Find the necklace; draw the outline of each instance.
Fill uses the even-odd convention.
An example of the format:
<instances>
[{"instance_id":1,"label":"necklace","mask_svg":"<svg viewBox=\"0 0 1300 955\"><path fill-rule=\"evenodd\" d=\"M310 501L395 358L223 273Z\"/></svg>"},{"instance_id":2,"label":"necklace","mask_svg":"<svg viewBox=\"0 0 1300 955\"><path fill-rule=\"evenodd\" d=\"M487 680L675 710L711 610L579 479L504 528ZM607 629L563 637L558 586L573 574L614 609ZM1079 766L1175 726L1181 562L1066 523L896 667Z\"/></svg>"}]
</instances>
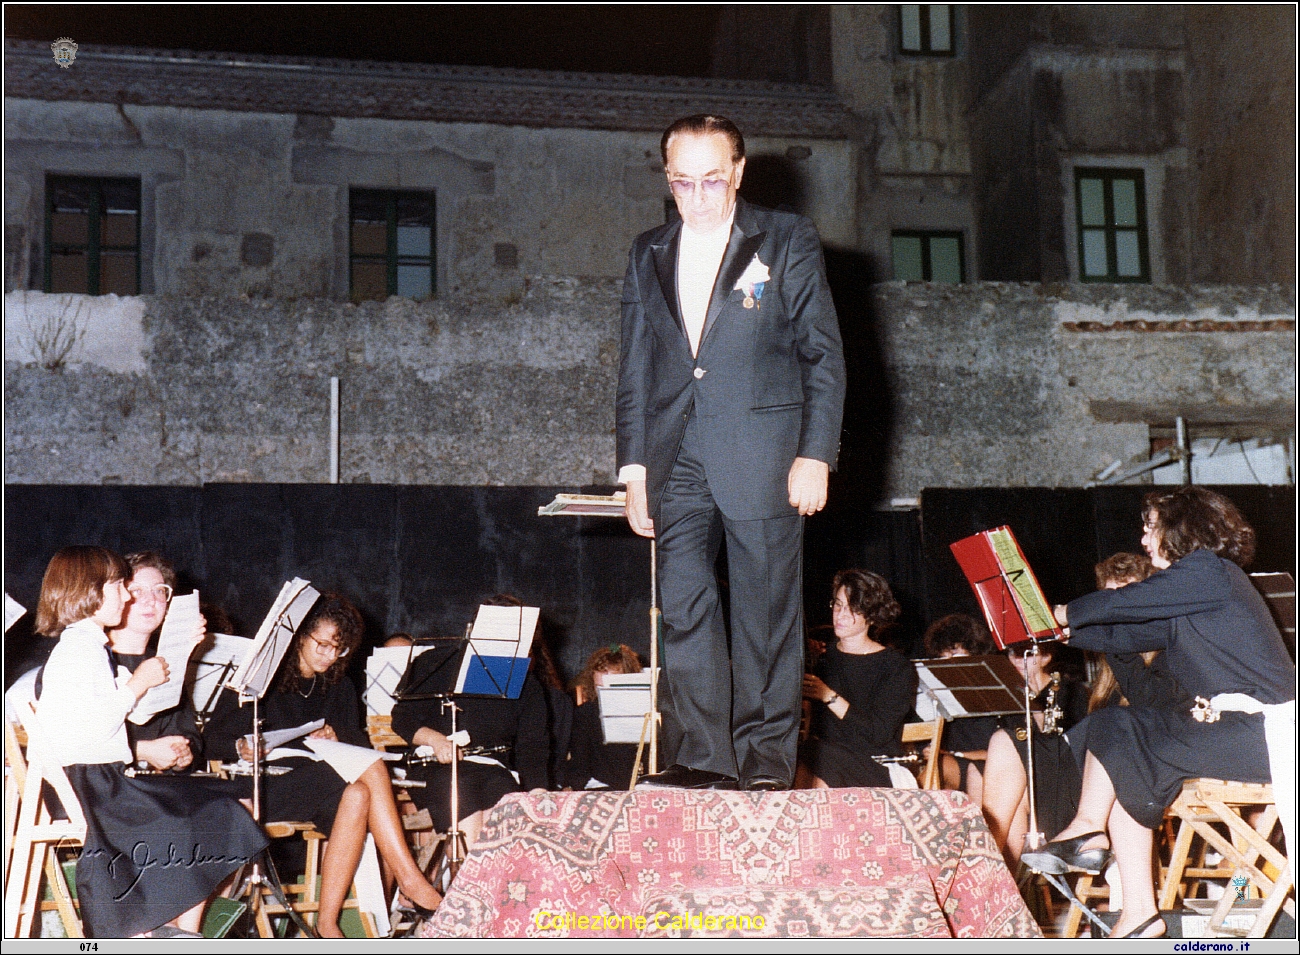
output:
<instances>
[{"instance_id":1,"label":"necklace","mask_svg":"<svg viewBox=\"0 0 1300 955\"><path fill-rule=\"evenodd\" d=\"M313 674L311 685L307 692L303 693L300 688L297 691L300 696L305 699L310 698L314 690L316 683L318 674Z\"/></svg>"}]
</instances>

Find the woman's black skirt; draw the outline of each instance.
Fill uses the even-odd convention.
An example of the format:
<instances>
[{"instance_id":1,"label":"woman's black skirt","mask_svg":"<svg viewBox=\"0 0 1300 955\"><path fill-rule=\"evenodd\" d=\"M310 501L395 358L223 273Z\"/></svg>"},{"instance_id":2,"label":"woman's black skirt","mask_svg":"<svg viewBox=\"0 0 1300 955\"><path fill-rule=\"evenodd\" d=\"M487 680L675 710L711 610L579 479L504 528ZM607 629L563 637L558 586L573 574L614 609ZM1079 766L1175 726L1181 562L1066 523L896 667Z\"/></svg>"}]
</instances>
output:
<instances>
[{"instance_id":1,"label":"woman's black skirt","mask_svg":"<svg viewBox=\"0 0 1300 955\"><path fill-rule=\"evenodd\" d=\"M869 787L891 787L891 782L888 769L867 755L855 752L841 745L811 736L799 748L799 758L812 773L832 788Z\"/></svg>"},{"instance_id":2,"label":"woman's black skirt","mask_svg":"<svg viewBox=\"0 0 1300 955\"><path fill-rule=\"evenodd\" d=\"M124 763L75 764L65 769L87 820L85 847L77 867L77 889L86 936L98 938L127 937L148 931L169 922L209 897L225 878L267 846L267 837L222 780L181 776L126 776Z\"/></svg>"}]
</instances>

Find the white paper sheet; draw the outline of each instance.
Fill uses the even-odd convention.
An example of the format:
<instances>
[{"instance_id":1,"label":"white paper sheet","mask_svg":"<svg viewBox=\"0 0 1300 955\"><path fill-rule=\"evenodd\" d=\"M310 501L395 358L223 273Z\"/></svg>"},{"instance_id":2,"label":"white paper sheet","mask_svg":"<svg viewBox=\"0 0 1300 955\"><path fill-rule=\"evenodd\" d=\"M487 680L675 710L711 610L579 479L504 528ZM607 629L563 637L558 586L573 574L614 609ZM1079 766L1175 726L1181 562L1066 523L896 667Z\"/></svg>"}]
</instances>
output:
<instances>
[{"instance_id":1,"label":"white paper sheet","mask_svg":"<svg viewBox=\"0 0 1300 955\"><path fill-rule=\"evenodd\" d=\"M463 659L456 686L463 687L474 655L485 657L515 657L521 661L528 658L540 611L538 607L524 607L480 605L469 639L473 653L467 652Z\"/></svg>"},{"instance_id":2,"label":"white paper sheet","mask_svg":"<svg viewBox=\"0 0 1300 955\"><path fill-rule=\"evenodd\" d=\"M262 737L264 747L269 752L281 747L285 744L324 727L325 719L319 719L293 728L263 732ZM253 744L253 734L248 734L243 737L250 749Z\"/></svg>"},{"instance_id":3,"label":"white paper sheet","mask_svg":"<svg viewBox=\"0 0 1300 955\"><path fill-rule=\"evenodd\" d=\"M21 618L26 612L25 608L15 600L6 592L5 595L5 633L9 630L17 620Z\"/></svg>"},{"instance_id":4,"label":"white paper sheet","mask_svg":"<svg viewBox=\"0 0 1300 955\"><path fill-rule=\"evenodd\" d=\"M401 758L401 754L388 754L366 747L362 747L326 739L308 738L303 741L319 758L325 761L348 783L353 783L375 762L382 759L396 760Z\"/></svg>"},{"instance_id":5,"label":"white paper sheet","mask_svg":"<svg viewBox=\"0 0 1300 955\"><path fill-rule=\"evenodd\" d=\"M192 594L174 597L169 605L159 638L157 655L165 659L169 670L169 679L163 684L150 688L140 700L127 718L135 725L142 725L157 714L178 705L181 701L190 655L201 644L193 639L199 628L199 593L196 589Z\"/></svg>"},{"instance_id":6,"label":"white paper sheet","mask_svg":"<svg viewBox=\"0 0 1300 955\"><path fill-rule=\"evenodd\" d=\"M433 647L426 646L376 648L368 659L366 665L366 690L364 696L367 715L391 715L396 688L410 661Z\"/></svg>"}]
</instances>

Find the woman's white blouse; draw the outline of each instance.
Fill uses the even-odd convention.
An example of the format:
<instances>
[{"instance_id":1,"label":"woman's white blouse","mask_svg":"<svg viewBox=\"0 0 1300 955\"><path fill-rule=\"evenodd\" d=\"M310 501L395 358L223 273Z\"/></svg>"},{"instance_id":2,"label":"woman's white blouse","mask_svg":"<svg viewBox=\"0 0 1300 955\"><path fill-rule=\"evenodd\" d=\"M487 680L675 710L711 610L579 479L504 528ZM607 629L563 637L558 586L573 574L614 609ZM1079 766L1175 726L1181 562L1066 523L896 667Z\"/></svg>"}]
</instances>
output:
<instances>
[{"instance_id":1,"label":"woman's white blouse","mask_svg":"<svg viewBox=\"0 0 1300 955\"><path fill-rule=\"evenodd\" d=\"M118 687L107 651L108 638L103 629L92 620L87 619L67 627L45 665L37 711L50 746L61 765L131 762L132 757L124 722L137 703L135 693L126 686Z\"/></svg>"}]
</instances>

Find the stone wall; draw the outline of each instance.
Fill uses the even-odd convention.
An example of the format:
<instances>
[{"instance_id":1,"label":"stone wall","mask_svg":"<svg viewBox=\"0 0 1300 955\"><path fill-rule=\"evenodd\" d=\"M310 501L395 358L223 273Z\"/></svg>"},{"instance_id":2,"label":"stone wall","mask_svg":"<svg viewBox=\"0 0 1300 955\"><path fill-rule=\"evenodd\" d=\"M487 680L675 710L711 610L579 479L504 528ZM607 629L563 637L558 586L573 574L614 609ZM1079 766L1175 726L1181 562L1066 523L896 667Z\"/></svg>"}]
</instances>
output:
<instances>
[{"instance_id":1,"label":"stone wall","mask_svg":"<svg viewBox=\"0 0 1300 955\"><path fill-rule=\"evenodd\" d=\"M449 294L428 302L345 303L158 296L126 299L11 293L5 299L6 480L11 483L189 485L212 482L325 482L328 477L328 378L341 378L341 481L402 484L563 485L609 484L613 480L619 281L532 278L512 305L493 297ZM927 486L1082 486L1111 461L1143 458L1149 451L1149 425L1167 425L1180 413L1198 427L1228 423L1287 436L1294 432L1295 290L1275 288L1200 288L985 284L952 286L889 284L873 287L866 307L850 310L841 297L841 321L852 362L843 481L879 488L879 497L914 496ZM868 459L879 475L858 473Z\"/></svg>"},{"instance_id":2,"label":"stone wall","mask_svg":"<svg viewBox=\"0 0 1300 955\"><path fill-rule=\"evenodd\" d=\"M663 223L668 189L659 152L659 132L512 126L481 122L445 122L81 102L6 98L6 290L42 288L46 174L138 177L142 183L141 290L147 294L273 298L321 297L345 301L349 296L349 189L427 190L436 196L437 291L517 299L527 274L622 278L631 241L638 233ZM856 146L842 138L767 135L747 129L748 193L770 205L784 203L814 219L825 241L844 246L855 241ZM250 260L244 251L252 236L269 251L264 260Z\"/></svg>"}]
</instances>

